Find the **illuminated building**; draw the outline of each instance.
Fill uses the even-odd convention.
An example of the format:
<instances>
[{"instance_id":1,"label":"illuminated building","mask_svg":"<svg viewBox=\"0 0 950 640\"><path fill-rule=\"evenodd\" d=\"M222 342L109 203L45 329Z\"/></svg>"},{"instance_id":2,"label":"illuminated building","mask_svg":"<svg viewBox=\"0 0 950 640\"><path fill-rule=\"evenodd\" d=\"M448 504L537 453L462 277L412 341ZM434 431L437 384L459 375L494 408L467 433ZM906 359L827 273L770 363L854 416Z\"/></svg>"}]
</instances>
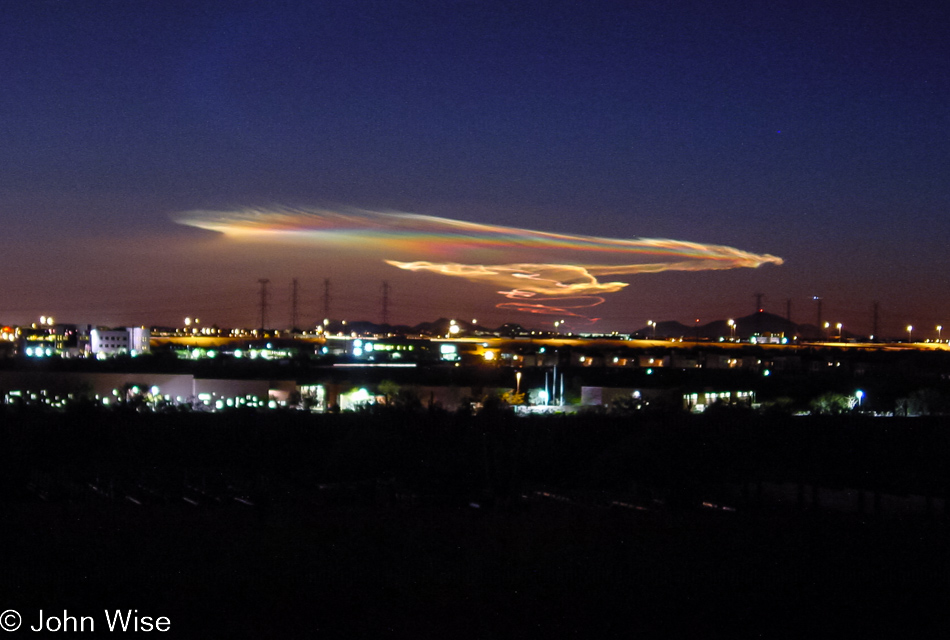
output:
<instances>
[{"instance_id":1,"label":"illuminated building","mask_svg":"<svg viewBox=\"0 0 950 640\"><path fill-rule=\"evenodd\" d=\"M207 411L218 411L236 408L275 409L287 407L298 388L294 380L224 379L197 378L191 374L59 372L55 371L0 371L0 404L43 404L57 408L65 407L69 402L82 398L93 401L104 406L133 402L149 408L158 408L164 406L187 406L194 410ZM320 384L299 388L300 396L308 398L307 409L323 410L324 389Z\"/></svg>"},{"instance_id":2,"label":"illuminated building","mask_svg":"<svg viewBox=\"0 0 950 640\"><path fill-rule=\"evenodd\" d=\"M53 357L79 357L85 355L88 343L88 326L78 326L69 324L43 325L38 327L35 323L32 327L13 329L5 327L3 331L4 339L16 340L18 344L18 353L33 358Z\"/></svg>"},{"instance_id":3,"label":"illuminated building","mask_svg":"<svg viewBox=\"0 0 950 640\"><path fill-rule=\"evenodd\" d=\"M150 352L150 330L143 327L129 327L118 329L91 329L89 336L89 352L98 358L108 357L122 354L137 355Z\"/></svg>"}]
</instances>

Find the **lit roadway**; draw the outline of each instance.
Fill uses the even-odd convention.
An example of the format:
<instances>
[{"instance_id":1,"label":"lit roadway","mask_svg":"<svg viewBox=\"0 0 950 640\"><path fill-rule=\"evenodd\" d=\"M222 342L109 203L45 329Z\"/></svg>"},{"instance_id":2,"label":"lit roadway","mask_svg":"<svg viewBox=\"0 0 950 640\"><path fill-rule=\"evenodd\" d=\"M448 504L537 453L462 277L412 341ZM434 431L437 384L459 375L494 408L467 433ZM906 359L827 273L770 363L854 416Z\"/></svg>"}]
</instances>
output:
<instances>
[{"instance_id":1,"label":"lit roadway","mask_svg":"<svg viewBox=\"0 0 950 640\"><path fill-rule=\"evenodd\" d=\"M823 348L835 349L892 351L907 350L950 350L948 343L922 342L854 342L820 341L792 341L787 344L753 343L747 341L676 339L643 339L629 340L602 338L562 337L529 337L519 338L477 337L455 338L432 338L432 342L463 343L472 343L484 345L491 349L498 349L529 344L547 347L571 347L608 350L620 348L641 349L727 349L746 349L755 347L773 350L793 350Z\"/></svg>"},{"instance_id":2,"label":"lit roadway","mask_svg":"<svg viewBox=\"0 0 950 640\"><path fill-rule=\"evenodd\" d=\"M783 350L790 351L820 348L847 350L866 350L889 351L914 350L921 351L950 350L950 346L945 342L878 342L792 341L787 344L761 343L754 344L748 341L678 339L647 339L629 340L605 338L589 338L568 336L550 337L531 337L457 336L448 338L438 337L412 336L405 339L427 339L434 343L447 343L480 345L484 349L499 350L534 345L553 348L564 347L611 350L620 348L644 350L651 349L748 349L754 347L770 350ZM270 340L280 340L285 347L289 340L322 346L328 341L346 341L358 338L366 340L390 340L393 336L346 336L340 335L322 336L291 334L285 331L272 331L263 336L197 336L152 336L151 347L174 344L196 348L219 348L231 345L245 345L250 342L264 343Z\"/></svg>"}]
</instances>

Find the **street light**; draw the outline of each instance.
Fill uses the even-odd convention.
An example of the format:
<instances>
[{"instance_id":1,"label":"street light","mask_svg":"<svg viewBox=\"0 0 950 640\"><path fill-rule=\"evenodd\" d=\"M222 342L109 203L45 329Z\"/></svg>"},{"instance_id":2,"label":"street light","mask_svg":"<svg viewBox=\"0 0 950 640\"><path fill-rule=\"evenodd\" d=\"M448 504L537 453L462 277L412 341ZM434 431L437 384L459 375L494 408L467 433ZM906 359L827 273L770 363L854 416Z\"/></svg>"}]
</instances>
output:
<instances>
[{"instance_id":1,"label":"street light","mask_svg":"<svg viewBox=\"0 0 950 640\"><path fill-rule=\"evenodd\" d=\"M730 328L731 336L732 340L734 340L735 336L735 332L736 324L734 320L730 318L727 322L727 323Z\"/></svg>"},{"instance_id":2,"label":"street light","mask_svg":"<svg viewBox=\"0 0 950 640\"><path fill-rule=\"evenodd\" d=\"M648 320L647 324L652 327L652 332L654 340L656 337L656 322L652 320Z\"/></svg>"},{"instance_id":3,"label":"street light","mask_svg":"<svg viewBox=\"0 0 950 640\"><path fill-rule=\"evenodd\" d=\"M522 375L522 371L517 371L516 374L516 395L520 395L520 384Z\"/></svg>"},{"instance_id":4,"label":"street light","mask_svg":"<svg viewBox=\"0 0 950 640\"><path fill-rule=\"evenodd\" d=\"M842 323L838 322L840 323L835 324L838 331L838 335L839 341L842 337Z\"/></svg>"},{"instance_id":5,"label":"street light","mask_svg":"<svg viewBox=\"0 0 950 640\"><path fill-rule=\"evenodd\" d=\"M937 325L936 328L938 334L938 338L937 342L939 343L941 340L942 325Z\"/></svg>"},{"instance_id":6,"label":"street light","mask_svg":"<svg viewBox=\"0 0 950 640\"><path fill-rule=\"evenodd\" d=\"M912 334L913 326L909 324L906 328L906 329L908 333L908 342L912 341Z\"/></svg>"},{"instance_id":7,"label":"street light","mask_svg":"<svg viewBox=\"0 0 950 640\"><path fill-rule=\"evenodd\" d=\"M858 408L860 408L862 403L863 398L865 394L863 390L857 390L855 394L855 396L857 400L857 404Z\"/></svg>"}]
</instances>

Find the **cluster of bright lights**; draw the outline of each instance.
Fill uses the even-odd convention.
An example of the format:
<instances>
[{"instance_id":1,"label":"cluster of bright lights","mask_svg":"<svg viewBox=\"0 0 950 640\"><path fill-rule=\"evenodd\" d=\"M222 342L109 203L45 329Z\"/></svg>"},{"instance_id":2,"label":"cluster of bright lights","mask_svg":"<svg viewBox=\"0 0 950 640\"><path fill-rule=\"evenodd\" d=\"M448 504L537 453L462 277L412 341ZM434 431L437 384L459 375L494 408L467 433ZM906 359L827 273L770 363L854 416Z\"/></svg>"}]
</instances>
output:
<instances>
[{"instance_id":1,"label":"cluster of bright lights","mask_svg":"<svg viewBox=\"0 0 950 640\"><path fill-rule=\"evenodd\" d=\"M194 348L181 348L175 350L176 355L182 359L194 360L213 359L221 355L230 355L237 359L248 358L252 360L262 359L267 360L279 360L291 358L295 355L295 350L289 349L275 348L272 343L267 343L264 348L254 348L246 349L236 348L230 352L217 349L211 349L198 347Z\"/></svg>"},{"instance_id":2,"label":"cluster of bright lights","mask_svg":"<svg viewBox=\"0 0 950 640\"><path fill-rule=\"evenodd\" d=\"M195 404L201 406L219 411L231 408L245 408L262 409L264 408L273 409L286 406L286 402L278 402L272 399L265 401L254 395L249 394L244 396L232 397L217 397L217 395L212 393L202 393L197 396Z\"/></svg>"},{"instance_id":3,"label":"cluster of bright lights","mask_svg":"<svg viewBox=\"0 0 950 640\"><path fill-rule=\"evenodd\" d=\"M719 403L733 405L738 404L751 405L754 401L755 395L753 391L727 391L723 392L705 392L701 395L698 393L686 394L684 397L688 408L695 413L702 413L709 407L714 404Z\"/></svg>"},{"instance_id":4,"label":"cluster of bright lights","mask_svg":"<svg viewBox=\"0 0 950 640\"><path fill-rule=\"evenodd\" d=\"M287 408L288 403L282 400L264 399L252 394L240 396L220 396L215 393L201 393L194 397L173 396L161 393L159 386L146 387L135 385L124 389L113 389L111 393L101 397L97 394L91 399L102 406L107 407L132 401L141 402L144 407L155 410L164 405L172 405L187 406L208 411L220 411L234 408L273 409ZM33 391L13 390L2 395L3 404L21 404L42 405L59 409L65 408L77 399L75 394L56 395L43 390ZM325 392L321 389L318 395L322 402Z\"/></svg>"},{"instance_id":5,"label":"cluster of bright lights","mask_svg":"<svg viewBox=\"0 0 950 640\"><path fill-rule=\"evenodd\" d=\"M458 349L456 345L452 344L441 344L439 348L441 359L445 361L454 362L459 360Z\"/></svg>"},{"instance_id":6,"label":"cluster of bright lights","mask_svg":"<svg viewBox=\"0 0 950 640\"><path fill-rule=\"evenodd\" d=\"M698 271L756 267L766 263L781 264L782 259L771 255L759 255L724 246L648 238L620 239L550 233L412 214L363 211L342 212L292 209L248 209L231 212L194 211L179 216L179 222L234 237L295 239L342 248L430 257L406 262L387 258L386 263L404 270L435 273L490 285L509 300L496 306L531 313L587 318L580 310L604 303L603 295L620 291L629 283L601 278L668 271ZM540 261L524 262L524 255L541 257ZM449 257L467 258L466 262L445 259ZM488 256L493 260L487 264L478 259ZM510 262L498 262L497 258L510 258Z\"/></svg>"},{"instance_id":7,"label":"cluster of bright lights","mask_svg":"<svg viewBox=\"0 0 950 640\"><path fill-rule=\"evenodd\" d=\"M356 410L376 402L376 396L372 395L366 388L359 388L347 393L340 394L339 399L339 405L341 409L345 411L352 410Z\"/></svg>"},{"instance_id":8,"label":"cluster of bright lights","mask_svg":"<svg viewBox=\"0 0 950 640\"><path fill-rule=\"evenodd\" d=\"M355 357L361 357L365 356L372 359L375 353L379 353L383 354L392 359L400 359L402 356L400 352L414 350L414 345L403 345L375 342L369 340L355 339L352 343L352 347L351 354ZM324 347L323 354L329 351Z\"/></svg>"},{"instance_id":9,"label":"cluster of bright lights","mask_svg":"<svg viewBox=\"0 0 950 640\"><path fill-rule=\"evenodd\" d=\"M72 393L64 396L49 394L46 390L36 391L29 391L13 390L4 394L2 398L3 403L9 405L17 404L42 405L63 410L74 398Z\"/></svg>"}]
</instances>

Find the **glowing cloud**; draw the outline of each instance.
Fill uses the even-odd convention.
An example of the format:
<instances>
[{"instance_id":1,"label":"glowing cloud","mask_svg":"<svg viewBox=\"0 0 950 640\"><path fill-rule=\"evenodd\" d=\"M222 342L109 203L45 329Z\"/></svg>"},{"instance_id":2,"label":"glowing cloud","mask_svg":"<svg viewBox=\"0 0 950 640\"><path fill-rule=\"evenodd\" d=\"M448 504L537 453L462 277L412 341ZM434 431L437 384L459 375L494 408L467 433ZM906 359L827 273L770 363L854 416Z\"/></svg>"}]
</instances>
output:
<instances>
[{"instance_id":1,"label":"glowing cloud","mask_svg":"<svg viewBox=\"0 0 950 640\"><path fill-rule=\"evenodd\" d=\"M629 283L617 281L603 281L599 278L669 271L700 271L758 267L766 263L781 264L783 259L768 254L758 255L729 247L661 239L619 239L549 233L516 228L466 222L424 215L362 211L342 212L285 209L259 210L249 209L235 212L194 211L179 216L178 222L235 237L283 237L353 249L370 248L376 253L383 253L387 265L414 272L423 271L489 284L510 300L496 306L532 313L564 315L587 318L575 310L593 307L604 302L603 295L620 291ZM455 258L451 260L399 261L385 252L429 258ZM480 264L479 257L503 258L500 264ZM543 262L521 262L526 255L545 257Z\"/></svg>"}]
</instances>

